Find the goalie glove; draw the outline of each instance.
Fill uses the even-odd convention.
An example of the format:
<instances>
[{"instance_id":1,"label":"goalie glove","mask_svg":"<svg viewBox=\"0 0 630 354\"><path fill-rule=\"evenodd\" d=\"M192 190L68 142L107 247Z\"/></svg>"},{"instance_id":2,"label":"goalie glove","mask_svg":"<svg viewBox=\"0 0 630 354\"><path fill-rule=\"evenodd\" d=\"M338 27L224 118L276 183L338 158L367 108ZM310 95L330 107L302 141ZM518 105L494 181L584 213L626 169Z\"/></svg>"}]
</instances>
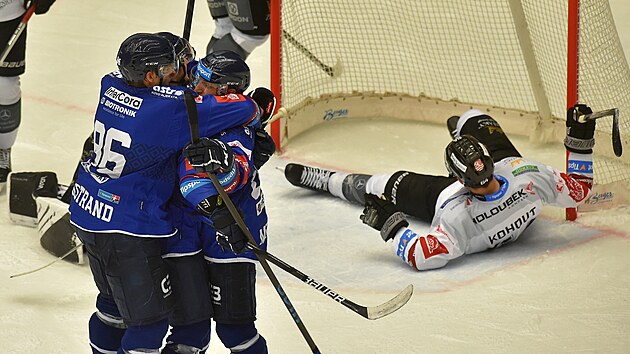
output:
<instances>
[{"instance_id":1,"label":"goalie glove","mask_svg":"<svg viewBox=\"0 0 630 354\"><path fill-rule=\"evenodd\" d=\"M586 154L591 154L595 144L594 135L596 124L596 120L590 120L584 123L577 122L577 118L580 116L593 113L592 109L586 105L582 104L578 104L567 111L566 128L566 136L564 142L566 149L571 152Z\"/></svg>"},{"instance_id":2,"label":"goalie glove","mask_svg":"<svg viewBox=\"0 0 630 354\"><path fill-rule=\"evenodd\" d=\"M189 144L183 149L183 154L190 164L197 170L201 172L213 173L214 174L231 170L234 164L234 158L232 150L230 146L217 139L201 138L198 142Z\"/></svg>"},{"instance_id":3,"label":"goalie glove","mask_svg":"<svg viewBox=\"0 0 630 354\"><path fill-rule=\"evenodd\" d=\"M365 207L360 218L364 223L380 232L381 236L385 242L394 238L396 234L400 229L409 225L403 213L397 210L395 206L392 202L380 198L372 194L365 194Z\"/></svg>"}]
</instances>

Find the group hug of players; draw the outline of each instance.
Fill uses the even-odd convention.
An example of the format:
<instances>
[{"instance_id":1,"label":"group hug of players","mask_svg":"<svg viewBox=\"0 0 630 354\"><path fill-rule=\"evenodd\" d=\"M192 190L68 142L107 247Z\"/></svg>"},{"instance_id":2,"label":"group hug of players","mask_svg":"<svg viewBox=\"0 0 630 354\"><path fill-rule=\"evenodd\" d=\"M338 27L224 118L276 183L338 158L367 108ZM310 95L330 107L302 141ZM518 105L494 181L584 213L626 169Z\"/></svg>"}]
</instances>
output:
<instances>
[{"instance_id":1,"label":"group hug of players","mask_svg":"<svg viewBox=\"0 0 630 354\"><path fill-rule=\"evenodd\" d=\"M216 49L197 61L195 51L185 39L167 32L133 34L121 43L116 59L118 70L103 77L92 131L74 179L65 194L39 174L11 174L11 190L25 190L41 199L58 197L69 203L69 220L85 248L98 292L96 310L88 322L92 353L204 353L209 345L212 320L220 341L233 353L267 353L266 341L256 330L255 255L247 246L248 241L207 175L214 173L236 206L259 247L267 249L267 216L258 171L273 154L276 146L264 129L275 108L275 98L269 90L259 87L246 95L251 76L242 52ZM516 240L540 213L543 205L574 207L586 199L592 186L595 121L577 123L575 113L590 114L590 107L578 104L567 112L567 135L564 142L568 151L569 169L566 173L522 156L492 117L474 109L449 118L446 123L453 140L446 146L444 158L448 175L441 176L402 171L391 174L366 175L332 171L291 163L285 167L285 176L292 185L327 193L365 206L360 220L377 230L401 260L418 270L436 269L466 254L488 250ZM199 122L191 127L184 98L184 90L194 90ZM411 216L431 224L429 232L415 233L406 219ZM191 129L199 129L200 141L191 143Z\"/></svg>"}]
</instances>

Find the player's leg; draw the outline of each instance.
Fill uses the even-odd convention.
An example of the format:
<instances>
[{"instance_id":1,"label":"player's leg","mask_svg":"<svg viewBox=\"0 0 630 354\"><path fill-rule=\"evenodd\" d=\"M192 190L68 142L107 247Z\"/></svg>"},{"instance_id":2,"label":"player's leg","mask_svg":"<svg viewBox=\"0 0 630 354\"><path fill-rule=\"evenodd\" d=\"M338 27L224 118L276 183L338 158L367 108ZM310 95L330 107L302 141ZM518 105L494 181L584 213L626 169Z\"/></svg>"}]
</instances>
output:
<instances>
[{"instance_id":1,"label":"player's leg","mask_svg":"<svg viewBox=\"0 0 630 354\"><path fill-rule=\"evenodd\" d=\"M232 22L228 15L224 0L207 0L208 7L215 26L215 30L207 46L206 53L207 55L213 51L212 49L215 43L231 32L233 28Z\"/></svg>"},{"instance_id":2,"label":"player's leg","mask_svg":"<svg viewBox=\"0 0 630 354\"><path fill-rule=\"evenodd\" d=\"M20 75L25 72L26 29L17 40L4 62L0 63L0 193L4 188L8 175L11 170L11 147L14 145L21 120L21 102ZM0 23L0 43L7 43L21 20L21 16L16 19Z\"/></svg>"},{"instance_id":3,"label":"player's leg","mask_svg":"<svg viewBox=\"0 0 630 354\"><path fill-rule=\"evenodd\" d=\"M520 157L522 156L514 146L495 119L477 110L469 110L456 119L452 117L447 120L447 125L450 133L452 130L453 122L456 122L454 137L464 135L472 135L485 145L488 149L494 161L497 162L507 157Z\"/></svg>"},{"instance_id":4,"label":"player's leg","mask_svg":"<svg viewBox=\"0 0 630 354\"><path fill-rule=\"evenodd\" d=\"M256 301L255 292L256 270L254 263L244 262L236 263L209 263L208 267L210 275L214 313L214 319L216 323L216 333L226 348L233 352L245 354L264 354L268 352L265 338L259 334L255 326L256 314Z\"/></svg>"},{"instance_id":5,"label":"player's leg","mask_svg":"<svg viewBox=\"0 0 630 354\"><path fill-rule=\"evenodd\" d=\"M90 266L100 292L110 291L113 299L127 328L121 340L119 353L136 351L150 353L158 353L168 329L168 316L172 310L172 291L170 283L170 276L166 265L162 258L162 241L158 239L127 236L122 234L101 234L87 233L77 228L77 233L80 239L85 242L90 260L96 259L100 262L97 267ZM108 288L100 284L102 278L106 279Z\"/></svg>"},{"instance_id":6,"label":"player's leg","mask_svg":"<svg viewBox=\"0 0 630 354\"><path fill-rule=\"evenodd\" d=\"M364 195L366 192L366 187L368 180L373 176L364 174L353 174L317 168L293 163L288 163L284 169L285 176L290 183L296 186L317 191L328 192L335 196L348 201L359 204L365 204Z\"/></svg>"},{"instance_id":7,"label":"player's leg","mask_svg":"<svg viewBox=\"0 0 630 354\"><path fill-rule=\"evenodd\" d=\"M270 32L270 13L268 0L226 0L224 11L229 16L232 26L229 33L224 35L219 39L210 42L207 49L207 53L220 50L229 50L237 53L244 59L257 47L263 44L269 36ZM217 9L215 12L219 17L222 12ZM225 25L222 30L228 29Z\"/></svg>"},{"instance_id":8,"label":"player's leg","mask_svg":"<svg viewBox=\"0 0 630 354\"><path fill-rule=\"evenodd\" d=\"M212 305L210 299L209 280L206 262L202 253L200 239L201 225L198 215L187 213L182 213L183 219L178 225L179 233L165 240L164 258L169 268L174 304L173 312L169 317L169 323L172 327L162 354L206 353L210 339L210 319L212 315Z\"/></svg>"}]
</instances>

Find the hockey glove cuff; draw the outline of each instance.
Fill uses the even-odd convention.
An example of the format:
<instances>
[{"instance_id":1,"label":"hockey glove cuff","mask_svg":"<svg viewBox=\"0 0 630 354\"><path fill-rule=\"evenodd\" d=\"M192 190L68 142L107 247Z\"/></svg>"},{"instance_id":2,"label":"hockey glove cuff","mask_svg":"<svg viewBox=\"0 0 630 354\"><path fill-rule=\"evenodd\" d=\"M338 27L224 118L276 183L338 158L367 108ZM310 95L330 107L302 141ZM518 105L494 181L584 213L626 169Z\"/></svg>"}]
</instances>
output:
<instances>
[{"instance_id":1,"label":"hockey glove cuff","mask_svg":"<svg viewBox=\"0 0 630 354\"><path fill-rule=\"evenodd\" d=\"M401 228L409 225L403 213L398 211L393 203L384 199L382 199L372 194L365 194L365 207L360 218L364 223L380 232L384 241L394 238L397 231Z\"/></svg>"},{"instance_id":2,"label":"hockey glove cuff","mask_svg":"<svg viewBox=\"0 0 630 354\"><path fill-rule=\"evenodd\" d=\"M275 142L271 136L263 129L255 129L255 137L253 153L253 161L256 168L258 170L268 161L275 152L276 148Z\"/></svg>"},{"instance_id":3,"label":"hockey glove cuff","mask_svg":"<svg viewBox=\"0 0 630 354\"><path fill-rule=\"evenodd\" d=\"M224 250L227 249L231 250L235 254L240 254L246 250L247 242L246 237L227 208L220 208L215 211L212 216L213 223L216 231L216 239L218 243Z\"/></svg>"},{"instance_id":4,"label":"hockey glove cuff","mask_svg":"<svg viewBox=\"0 0 630 354\"><path fill-rule=\"evenodd\" d=\"M594 135L596 124L596 120L590 120L584 123L577 122L578 117L584 115L592 113L592 109L586 105L582 104L578 104L569 109L567 112L566 126L567 132L564 142L565 147L569 151L579 153L588 154L592 153L592 149L595 144Z\"/></svg>"},{"instance_id":5,"label":"hockey glove cuff","mask_svg":"<svg viewBox=\"0 0 630 354\"><path fill-rule=\"evenodd\" d=\"M262 87L259 87L248 93L248 94L258 105L261 112L260 122L261 121L263 128L271 118L275 110L276 104L276 100L275 96L272 91L266 88Z\"/></svg>"}]
</instances>

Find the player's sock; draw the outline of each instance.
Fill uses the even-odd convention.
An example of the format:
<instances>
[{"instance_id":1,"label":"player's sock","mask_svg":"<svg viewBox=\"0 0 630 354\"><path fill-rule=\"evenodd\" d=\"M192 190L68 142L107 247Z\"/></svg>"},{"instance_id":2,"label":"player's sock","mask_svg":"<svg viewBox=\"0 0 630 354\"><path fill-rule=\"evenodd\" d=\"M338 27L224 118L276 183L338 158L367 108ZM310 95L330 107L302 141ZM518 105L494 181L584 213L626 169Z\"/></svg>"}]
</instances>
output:
<instances>
[{"instance_id":1,"label":"player's sock","mask_svg":"<svg viewBox=\"0 0 630 354\"><path fill-rule=\"evenodd\" d=\"M296 186L313 190L327 192L329 191L328 184L329 178L336 172L292 163L288 163L285 168L285 176L290 183Z\"/></svg>"},{"instance_id":2,"label":"player's sock","mask_svg":"<svg viewBox=\"0 0 630 354\"><path fill-rule=\"evenodd\" d=\"M457 123L460 117L458 116L451 116L447 121L447 127L450 135L452 139L456 139L454 138L458 135L457 132Z\"/></svg>"},{"instance_id":3,"label":"player's sock","mask_svg":"<svg viewBox=\"0 0 630 354\"><path fill-rule=\"evenodd\" d=\"M0 192L2 192L6 185L9 173L11 172L11 148L6 149L0 149Z\"/></svg>"},{"instance_id":4,"label":"player's sock","mask_svg":"<svg viewBox=\"0 0 630 354\"><path fill-rule=\"evenodd\" d=\"M336 172L330 176L328 183L329 192L333 195L345 200L362 205L365 203L366 184L371 175L359 174L349 174Z\"/></svg>"},{"instance_id":5,"label":"player's sock","mask_svg":"<svg viewBox=\"0 0 630 354\"><path fill-rule=\"evenodd\" d=\"M216 331L218 336L226 348L228 348L232 353L251 354L267 354L268 350L265 338L258 333L253 322L252 323L236 325L217 323L216 326Z\"/></svg>"}]
</instances>

